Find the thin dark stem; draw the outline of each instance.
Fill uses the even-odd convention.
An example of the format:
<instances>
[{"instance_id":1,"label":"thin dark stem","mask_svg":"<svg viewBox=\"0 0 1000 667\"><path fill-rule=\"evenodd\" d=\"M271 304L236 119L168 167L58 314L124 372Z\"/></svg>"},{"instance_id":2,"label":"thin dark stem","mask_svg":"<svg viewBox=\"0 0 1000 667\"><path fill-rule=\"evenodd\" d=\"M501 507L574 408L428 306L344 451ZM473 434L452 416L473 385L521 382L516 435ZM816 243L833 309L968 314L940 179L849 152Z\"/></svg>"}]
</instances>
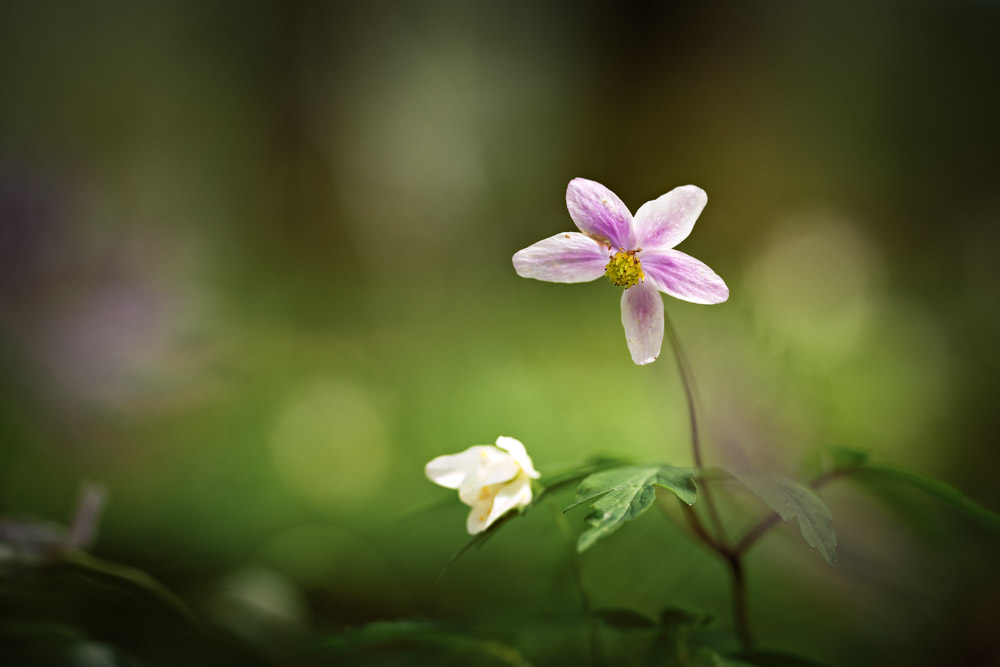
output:
<instances>
[{"instance_id":1,"label":"thin dark stem","mask_svg":"<svg viewBox=\"0 0 1000 667\"><path fill-rule=\"evenodd\" d=\"M741 555L744 553L754 544L771 528L780 521L780 517L776 512L769 515L760 521L743 536L733 548L734 552Z\"/></svg>"},{"instance_id":2,"label":"thin dark stem","mask_svg":"<svg viewBox=\"0 0 1000 667\"><path fill-rule=\"evenodd\" d=\"M701 451L696 406L694 382L677 334L668 316L664 311L665 328L672 346L684 389L687 404L690 425L693 457L695 466L699 473L703 470L703 461ZM725 543L727 539L724 527L713 500L707 482L700 489L705 500L705 505L720 542Z\"/></svg>"},{"instance_id":3,"label":"thin dark stem","mask_svg":"<svg viewBox=\"0 0 1000 667\"><path fill-rule=\"evenodd\" d=\"M693 457L696 468L700 471L703 467L694 396L693 381L689 376L687 363L674 327L665 311L664 316L665 328L672 347L681 377L687 403L691 430L692 446Z\"/></svg>"},{"instance_id":4,"label":"thin dark stem","mask_svg":"<svg viewBox=\"0 0 1000 667\"><path fill-rule=\"evenodd\" d=\"M749 648L752 644L752 637L750 628L746 590L746 579L742 561L741 554L716 542L707 531L697 515L691 507L681 503L689 524L695 534L724 560L730 571L733 583L733 616L734 626L741 645L745 648Z\"/></svg>"},{"instance_id":5,"label":"thin dark stem","mask_svg":"<svg viewBox=\"0 0 1000 667\"><path fill-rule=\"evenodd\" d=\"M762 519L745 533L743 537L733 546L732 551L735 555L740 556L756 543L771 528L781 520L777 513L772 513ZM833 480L851 473L855 469L846 468L830 470L820 475L808 483L809 487L816 491L829 482Z\"/></svg>"},{"instance_id":6,"label":"thin dark stem","mask_svg":"<svg viewBox=\"0 0 1000 667\"><path fill-rule=\"evenodd\" d=\"M723 546L716 542L714 538L710 535L704 526L699 517L692 507L680 502L689 525L696 536L714 550L723 555L726 550Z\"/></svg>"},{"instance_id":7,"label":"thin dark stem","mask_svg":"<svg viewBox=\"0 0 1000 667\"><path fill-rule=\"evenodd\" d=\"M726 555L733 579L733 588L734 622L738 638L744 647L750 647L753 643L750 629L748 612L745 573L740 555L731 551Z\"/></svg>"},{"instance_id":8,"label":"thin dark stem","mask_svg":"<svg viewBox=\"0 0 1000 667\"><path fill-rule=\"evenodd\" d=\"M740 552L728 547L725 529L712 497L709 482L702 477L700 492L717 537L713 537L705 527L694 508L683 505L688 522L692 530L702 541L723 558L730 570L733 582L733 604L734 624L738 638L745 649L752 645L746 591L746 581ZM693 456L695 467L700 477L704 467L700 444L694 383L692 375L678 337L669 317L664 313L665 329L673 348L687 403L690 424Z\"/></svg>"}]
</instances>

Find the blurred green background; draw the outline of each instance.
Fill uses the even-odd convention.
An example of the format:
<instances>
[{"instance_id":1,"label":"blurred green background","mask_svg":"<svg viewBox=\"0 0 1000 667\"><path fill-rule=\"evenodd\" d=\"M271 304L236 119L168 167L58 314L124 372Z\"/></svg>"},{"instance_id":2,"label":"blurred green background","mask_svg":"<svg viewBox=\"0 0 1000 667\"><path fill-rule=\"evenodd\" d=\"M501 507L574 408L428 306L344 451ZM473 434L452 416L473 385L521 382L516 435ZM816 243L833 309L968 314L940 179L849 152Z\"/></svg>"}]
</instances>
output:
<instances>
[{"instance_id":1,"label":"blurred green background","mask_svg":"<svg viewBox=\"0 0 1000 667\"><path fill-rule=\"evenodd\" d=\"M686 406L670 352L650 367L631 364L620 323L619 292L605 281L568 286L519 279L509 260L518 249L572 227L563 199L567 182L578 175L605 183L631 208L687 182L706 189L710 203L681 249L710 265L732 289L729 303L709 308L665 299L698 381L709 462L801 475L802 463L828 444L850 445L945 480L998 509L996 381L1000 366L1000 162L1000 5L984 1L801 3L272 2L4 2L0 16L0 511L65 522L82 480L101 480L111 496L93 554L150 572L247 652L281 662L287 637L413 616L463 621L509 636L532 663L583 661L582 625L559 620L580 613L565 542L552 512L540 506L455 565L435 588L438 571L465 542L463 505L422 476L425 461L509 434L523 440L544 478L601 454L690 465ZM996 537L928 502L902 514L845 481L823 491L840 538L838 563L832 570L785 525L766 538L747 560L753 624L761 642L841 664L991 664L1000 594ZM712 611L721 634L730 626L727 570L659 513L651 513L581 559L595 604L653 612L668 603ZM751 499L734 494L733 524L767 513ZM582 510L567 515L574 530L582 528Z\"/></svg>"}]
</instances>

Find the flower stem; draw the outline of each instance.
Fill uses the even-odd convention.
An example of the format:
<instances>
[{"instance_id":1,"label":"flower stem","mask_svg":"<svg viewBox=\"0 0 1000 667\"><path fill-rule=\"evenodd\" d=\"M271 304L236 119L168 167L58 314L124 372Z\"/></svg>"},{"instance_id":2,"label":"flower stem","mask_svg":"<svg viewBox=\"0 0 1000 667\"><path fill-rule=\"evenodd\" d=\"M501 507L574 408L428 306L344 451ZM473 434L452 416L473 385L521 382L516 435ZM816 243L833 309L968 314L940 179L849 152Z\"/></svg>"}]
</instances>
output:
<instances>
[{"instance_id":1,"label":"flower stem","mask_svg":"<svg viewBox=\"0 0 1000 667\"><path fill-rule=\"evenodd\" d=\"M703 470L703 460L701 450L697 416L694 381L678 337L670 319L664 310L665 329L674 352L686 399L691 433L692 451L695 467L699 473ZM723 544L727 541L725 530L711 495L707 482L702 485L701 490L710 519L718 537L718 541Z\"/></svg>"},{"instance_id":2,"label":"flower stem","mask_svg":"<svg viewBox=\"0 0 1000 667\"><path fill-rule=\"evenodd\" d=\"M733 598L734 622L738 638L743 647L747 648L753 644L750 630L747 601L745 572L743 566L741 556L730 549L725 556L729 565L733 580Z\"/></svg>"},{"instance_id":3,"label":"flower stem","mask_svg":"<svg viewBox=\"0 0 1000 667\"><path fill-rule=\"evenodd\" d=\"M733 615L735 629L740 642L744 648L750 647L752 643L747 602L745 573L741 557L742 552L728 546L724 527L712 497L708 481L703 477L699 492L704 498L704 503L716 534L714 538L707 530L693 507L683 506L691 528L702 541L717 553L728 565L733 580ZM691 433L693 458L696 469L700 475L704 468L698 427L694 381L674 327L665 312L665 329L674 351L687 402Z\"/></svg>"},{"instance_id":4,"label":"flower stem","mask_svg":"<svg viewBox=\"0 0 1000 667\"><path fill-rule=\"evenodd\" d=\"M743 566L741 553L718 542L708 533L698 517L691 507L681 503L693 532L725 561L731 573L733 584L733 616L734 626L738 637L743 647L748 649L752 644L752 638L750 630L746 591L745 572Z\"/></svg>"}]
</instances>

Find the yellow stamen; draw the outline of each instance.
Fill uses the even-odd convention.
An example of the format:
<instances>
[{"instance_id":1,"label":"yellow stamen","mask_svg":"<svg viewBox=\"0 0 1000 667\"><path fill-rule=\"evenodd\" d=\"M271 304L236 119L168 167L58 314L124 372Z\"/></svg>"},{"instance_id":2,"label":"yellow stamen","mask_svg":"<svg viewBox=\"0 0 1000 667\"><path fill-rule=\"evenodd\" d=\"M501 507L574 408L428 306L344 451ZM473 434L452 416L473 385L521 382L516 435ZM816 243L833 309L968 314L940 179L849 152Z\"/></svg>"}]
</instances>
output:
<instances>
[{"instance_id":1,"label":"yellow stamen","mask_svg":"<svg viewBox=\"0 0 1000 667\"><path fill-rule=\"evenodd\" d=\"M627 288L634 286L645 279L644 273L641 267L641 263L636 254L640 249L627 251L623 249L612 256L606 267L605 274L613 284Z\"/></svg>"}]
</instances>

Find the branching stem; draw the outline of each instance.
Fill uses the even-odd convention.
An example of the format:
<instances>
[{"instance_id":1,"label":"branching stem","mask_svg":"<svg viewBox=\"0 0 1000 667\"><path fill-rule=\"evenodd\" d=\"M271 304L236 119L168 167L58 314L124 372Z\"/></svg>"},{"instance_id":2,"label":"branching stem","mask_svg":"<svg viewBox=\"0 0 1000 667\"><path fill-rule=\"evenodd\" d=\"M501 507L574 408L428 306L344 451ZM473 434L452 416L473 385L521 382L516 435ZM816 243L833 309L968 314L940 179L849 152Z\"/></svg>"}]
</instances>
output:
<instances>
[{"instance_id":1,"label":"branching stem","mask_svg":"<svg viewBox=\"0 0 1000 667\"><path fill-rule=\"evenodd\" d=\"M733 603L734 625L741 644L746 648L752 644L747 603L745 573L740 553L728 546L724 527L712 497L709 482L702 477L700 492L716 534L714 538L705 527L694 508L682 504L690 526L695 534L727 563L731 573L733 584ZM696 469L700 477L704 467L700 444L695 395L694 381L677 335L670 320L664 313L665 328L674 352L685 394L690 424L693 458Z\"/></svg>"},{"instance_id":2,"label":"branching stem","mask_svg":"<svg viewBox=\"0 0 1000 667\"><path fill-rule=\"evenodd\" d=\"M749 647L752 643L747 604L745 572L743 566L741 555L731 548L719 543L709 534L692 508L681 503L690 526L695 535L721 557L729 568L733 582L733 620L737 635L743 647Z\"/></svg>"},{"instance_id":3,"label":"branching stem","mask_svg":"<svg viewBox=\"0 0 1000 667\"><path fill-rule=\"evenodd\" d=\"M762 537L772 527L780 521L780 516L775 512L763 518L743 535L731 549L736 556L741 556ZM832 480L849 474L855 470L852 468L843 468L828 471L820 475L808 483L809 487L816 491Z\"/></svg>"},{"instance_id":4,"label":"branching stem","mask_svg":"<svg viewBox=\"0 0 1000 667\"><path fill-rule=\"evenodd\" d=\"M712 497L708 481L702 478L701 494L705 499L705 507L716 533L717 537L712 537L692 507L684 506L689 525L696 535L725 561L733 580L733 623L741 644L747 648L754 642L750 631L750 617L747 607L746 577L740 552L728 546L724 527ZM698 435L698 419L695 399L694 380L675 330L665 312L663 317L680 373L688 406L688 418L691 423L691 449L694 456L694 464L700 476L704 469L703 460L701 456L701 442Z\"/></svg>"},{"instance_id":5,"label":"branching stem","mask_svg":"<svg viewBox=\"0 0 1000 667\"><path fill-rule=\"evenodd\" d=\"M691 531L726 562L731 574L733 585L733 617L735 629L740 642L746 649L752 645L747 599L745 570L743 560L744 553L781 519L776 512L763 518L746 532L734 545L730 546L726 537L724 528L711 494L709 481L703 473L703 464L698 427L694 384L688 364L673 326L665 312L665 329L673 348L685 393L689 415L694 463L700 479L700 494L704 499L704 504L715 531L715 537L708 531L695 509L682 503ZM855 472L853 468L831 469L808 483L812 489L817 490L833 479Z\"/></svg>"}]
</instances>

